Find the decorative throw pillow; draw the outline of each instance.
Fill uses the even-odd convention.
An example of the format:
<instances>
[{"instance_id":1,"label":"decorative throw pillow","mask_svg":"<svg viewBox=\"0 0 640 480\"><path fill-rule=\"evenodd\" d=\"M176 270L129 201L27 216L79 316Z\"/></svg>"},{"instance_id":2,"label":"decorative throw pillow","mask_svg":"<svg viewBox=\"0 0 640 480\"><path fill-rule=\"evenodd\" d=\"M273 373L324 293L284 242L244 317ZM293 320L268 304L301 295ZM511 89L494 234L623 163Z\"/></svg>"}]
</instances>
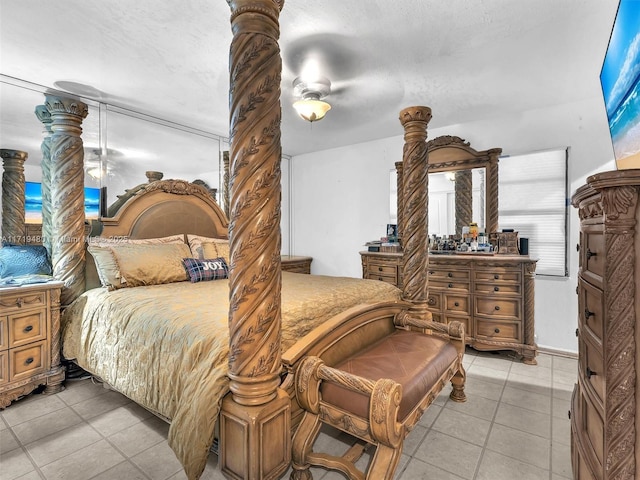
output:
<instances>
[{"instance_id":1,"label":"decorative throw pillow","mask_svg":"<svg viewBox=\"0 0 640 480\"><path fill-rule=\"evenodd\" d=\"M88 245L87 249L93 258L100 281L102 285L111 289L120 287L120 274L113 251L108 247L133 244L140 245L167 244L184 244L184 235L179 234L165 237L146 239L113 238L93 237L88 238Z\"/></svg>"},{"instance_id":2,"label":"decorative throw pillow","mask_svg":"<svg viewBox=\"0 0 640 480\"><path fill-rule=\"evenodd\" d=\"M119 272L119 284L113 286L116 288L163 284L175 282L186 281L187 277L181 260L190 255L190 248L184 243L168 244L130 244L116 245L109 247L113 252Z\"/></svg>"},{"instance_id":3,"label":"decorative throw pillow","mask_svg":"<svg viewBox=\"0 0 640 480\"><path fill-rule=\"evenodd\" d=\"M183 258L183 264L185 269L192 283L228 278L228 266L224 258L218 257L220 258L206 259L202 260L194 258Z\"/></svg>"},{"instance_id":4,"label":"decorative throw pillow","mask_svg":"<svg viewBox=\"0 0 640 480\"><path fill-rule=\"evenodd\" d=\"M46 247L38 245L13 245L9 244L0 248L0 278L27 275L52 275L52 267Z\"/></svg>"},{"instance_id":5,"label":"decorative throw pillow","mask_svg":"<svg viewBox=\"0 0 640 480\"><path fill-rule=\"evenodd\" d=\"M206 237L188 234L187 237L187 241L194 256L200 259L222 257L228 264L230 263L229 244L228 239Z\"/></svg>"}]
</instances>

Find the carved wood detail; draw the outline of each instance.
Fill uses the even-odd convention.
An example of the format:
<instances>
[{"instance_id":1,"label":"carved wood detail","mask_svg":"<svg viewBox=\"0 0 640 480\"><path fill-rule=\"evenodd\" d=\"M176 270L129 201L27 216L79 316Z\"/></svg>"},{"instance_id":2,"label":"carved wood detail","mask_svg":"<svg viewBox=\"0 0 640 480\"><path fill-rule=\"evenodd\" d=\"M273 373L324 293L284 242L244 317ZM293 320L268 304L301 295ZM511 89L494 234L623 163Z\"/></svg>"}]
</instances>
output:
<instances>
[{"instance_id":1,"label":"carved wood detail","mask_svg":"<svg viewBox=\"0 0 640 480\"><path fill-rule=\"evenodd\" d=\"M52 118L51 127L52 131L51 142L50 169L51 195L51 230L57 234L51 239L51 256L54 277L64 282L61 298L62 305L68 305L85 290L85 278L84 273L85 259L84 224L85 220L84 207L84 155L81 123L88 113L87 105L76 99L46 95L45 104Z\"/></svg>"},{"instance_id":2,"label":"carved wood detail","mask_svg":"<svg viewBox=\"0 0 640 480\"><path fill-rule=\"evenodd\" d=\"M404 251L403 260L403 299L412 303L412 311L418 318L425 318L431 315L427 311L428 294L427 296L428 282L427 270L428 266L428 240L427 236L428 228L428 163L426 139L427 135L427 126L431 118L431 111L430 107L417 106L404 109L400 112L400 121L405 131L404 135L403 164L402 195L404 208L403 213L403 247Z\"/></svg>"},{"instance_id":3,"label":"carved wood detail","mask_svg":"<svg viewBox=\"0 0 640 480\"><path fill-rule=\"evenodd\" d=\"M9 149L0 149L0 156L3 160L2 189L2 238L11 243L23 244L25 231L25 186L24 163L28 156L27 152Z\"/></svg>"},{"instance_id":4,"label":"carved wood detail","mask_svg":"<svg viewBox=\"0 0 640 480\"><path fill-rule=\"evenodd\" d=\"M43 125L43 139L41 143L41 149L42 157L40 165L42 172L41 190L42 192L42 242L51 257L51 239L53 239L51 221L51 141L52 131L51 127L52 119L50 113L45 105L40 105L35 108L35 114L38 119Z\"/></svg>"},{"instance_id":5,"label":"carved wood detail","mask_svg":"<svg viewBox=\"0 0 640 480\"><path fill-rule=\"evenodd\" d=\"M402 236L404 229L404 213L403 190L403 162L395 162L396 171L397 195L397 229L398 239L402 248L403 244Z\"/></svg>"},{"instance_id":6,"label":"carved wood detail","mask_svg":"<svg viewBox=\"0 0 640 480\"><path fill-rule=\"evenodd\" d=\"M472 171L468 169L455 172L455 214L456 232L462 232L462 227L467 226L473 221L473 198Z\"/></svg>"}]
</instances>

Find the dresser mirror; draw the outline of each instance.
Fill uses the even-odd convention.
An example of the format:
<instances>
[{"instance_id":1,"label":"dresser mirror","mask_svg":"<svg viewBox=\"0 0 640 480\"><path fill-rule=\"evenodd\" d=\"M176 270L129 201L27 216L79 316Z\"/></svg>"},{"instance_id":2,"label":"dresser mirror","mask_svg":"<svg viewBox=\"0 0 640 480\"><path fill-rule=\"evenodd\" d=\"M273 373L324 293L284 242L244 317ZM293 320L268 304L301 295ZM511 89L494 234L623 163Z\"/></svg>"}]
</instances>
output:
<instances>
[{"instance_id":1,"label":"dresser mirror","mask_svg":"<svg viewBox=\"0 0 640 480\"><path fill-rule=\"evenodd\" d=\"M464 139L454 136L439 136L427 142L429 171L428 193L429 197L429 234L438 236L447 235L461 235L463 226L476 222L481 229L490 234L498 231L498 159L502 151L500 148L478 151L472 148ZM397 162L396 167L397 192L402 192L402 162ZM392 192L392 199L396 200L397 212L402 212L403 195ZM397 218L399 235L402 236L404 218Z\"/></svg>"}]
</instances>

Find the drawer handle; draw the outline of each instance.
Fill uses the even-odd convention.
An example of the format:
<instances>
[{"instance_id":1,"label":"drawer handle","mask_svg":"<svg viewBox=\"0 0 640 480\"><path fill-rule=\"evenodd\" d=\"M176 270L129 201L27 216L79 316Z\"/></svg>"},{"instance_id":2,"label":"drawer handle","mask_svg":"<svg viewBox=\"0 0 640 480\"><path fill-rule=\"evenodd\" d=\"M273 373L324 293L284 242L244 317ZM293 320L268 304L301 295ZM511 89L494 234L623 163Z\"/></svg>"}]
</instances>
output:
<instances>
[{"instance_id":1,"label":"drawer handle","mask_svg":"<svg viewBox=\"0 0 640 480\"><path fill-rule=\"evenodd\" d=\"M455 307L459 307L459 302L455 302L454 305Z\"/></svg>"},{"instance_id":2,"label":"drawer handle","mask_svg":"<svg viewBox=\"0 0 640 480\"><path fill-rule=\"evenodd\" d=\"M33 326L31 325L29 325L25 327L24 330L25 333L31 332L33 330Z\"/></svg>"},{"instance_id":3,"label":"drawer handle","mask_svg":"<svg viewBox=\"0 0 640 480\"><path fill-rule=\"evenodd\" d=\"M452 272L450 272L446 275L450 278L454 277L453 276Z\"/></svg>"},{"instance_id":4,"label":"drawer handle","mask_svg":"<svg viewBox=\"0 0 640 480\"><path fill-rule=\"evenodd\" d=\"M24 300L22 298L18 298L16 301L16 305L20 308L23 306Z\"/></svg>"},{"instance_id":5,"label":"drawer handle","mask_svg":"<svg viewBox=\"0 0 640 480\"><path fill-rule=\"evenodd\" d=\"M570 420L571 418L571 410L569 410L567 411L568 417Z\"/></svg>"},{"instance_id":6,"label":"drawer handle","mask_svg":"<svg viewBox=\"0 0 640 480\"><path fill-rule=\"evenodd\" d=\"M588 310L588 308L585 308L584 312L584 316L586 320L588 320L590 316L594 316L595 314L595 313Z\"/></svg>"},{"instance_id":7,"label":"drawer handle","mask_svg":"<svg viewBox=\"0 0 640 480\"><path fill-rule=\"evenodd\" d=\"M494 279L498 280L499 279L499 275L498 274L494 274Z\"/></svg>"},{"instance_id":8,"label":"drawer handle","mask_svg":"<svg viewBox=\"0 0 640 480\"><path fill-rule=\"evenodd\" d=\"M448 288L453 288L453 284L451 283L449 283L448 286Z\"/></svg>"},{"instance_id":9,"label":"drawer handle","mask_svg":"<svg viewBox=\"0 0 640 480\"><path fill-rule=\"evenodd\" d=\"M382 277L378 277L379 282L380 281L383 281L383 278Z\"/></svg>"},{"instance_id":10,"label":"drawer handle","mask_svg":"<svg viewBox=\"0 0 640 480\"><path fill-rule=\"evenodd\" d=\"M378 271L381 271L379 272L383 271L383 268L382 267L378 267Z\"/></svg>"},{"instance_id":11,"label":"drawer handle","mask_svg":"<svg viewBox=\"0 0 640 480\"><path fill-rule=\"evenodd\" d=\"M500 333L500 329L499 328L495 328L494 331L496 334Z\"/></svg>"},{"instance_id":12,"label":"drawer handle","mask_svg":"<svg viewBox=\"0 0 640 480\"><path fill-rule=\"evenodd\" d=\"M596 252L592 252L589 248L586 253L587 260L594 256L597 256L597 254Z\"/></svg>"},{"instance_id":13,"label":"drawer handle","mask_svg":"<svg viewBox=\"0 0 640 480\"><path fill-rule=\"evenodd\" d=\"M495 288L494 286L494 291L497 292L499 291L499 287L497 285Z\"/></svg>"},{"instance_id":14,"label":"drawer handle","mask_svg":"<svg viewBox=\"0 0 640 480\"><path fill-rule=\"evenodd\" d=\"M34 359L33 357L30 357L25 360L25 364L28 365L32 363L33 363Z\"/></svg>"},{"instance_id":15,"label":"drawer handle","mask_svg":"<svg viewBox=\"0 0 640 480\"><path fill-rule=\"evenodd\" d=\"M579 335L579 330L577 327L575 331L575 336L578 337Z\"/></svg>"},{"instance_id":16,"label":"drawer handle","mask_svg":"<svg viewBox=\"0 0 640 480\"><path fill-rule=\"evenodd\" d=\"M429 275L432 275L436 272L433 271L429 271Z\"/></svg>"},{"instance_id":17,"label":"drawer handle","mask_svg":"<svg viewBox=\"0 0 640 480\"><path fill-rule=\"evenodd\" d=\"M580 244L576 244L576 251L579 252L580 250Z\"/></svg>"},{"instance_id":18,"label":"drawer handle","mask_svg":"<svg viewBox=\"0 0 640 480\"><path fill-rule=\"evenodd\" d=\"M577 285L575 290L577 295L579 294L579 288Z\"/></svg>"},{"instance_id":19,"label":"drawer handle","mask_svg":"<svg viewBox=\"0 0 640 480\"><path fill-rule=\"evenodd\" d=\"M436 303L436 301L434 297L429 297L428 302L426 302L430 305L435 305Z\"/></svg>"},{"instance_id":20,"label":"drawer handle","mask_svg":"<svg viewBox=\"0 0 640 480\"><path fill-rule=\"evenodd\" d=\"M596 376L597 374L597 373L593 371L587 366L586 371L586 375L589 380L591 377L592 376Z\"/></svg>"},{"instance_id":21,"label":"drawer handle","mask_svg":"<svg viewBox=\"0 0 640 480\"><path fill-rule=\"evenodd\" d=\"M497 305L494 307L496 311L499 311L500 310L500 306L498 305Z\"/></svg>"}]
</instances>

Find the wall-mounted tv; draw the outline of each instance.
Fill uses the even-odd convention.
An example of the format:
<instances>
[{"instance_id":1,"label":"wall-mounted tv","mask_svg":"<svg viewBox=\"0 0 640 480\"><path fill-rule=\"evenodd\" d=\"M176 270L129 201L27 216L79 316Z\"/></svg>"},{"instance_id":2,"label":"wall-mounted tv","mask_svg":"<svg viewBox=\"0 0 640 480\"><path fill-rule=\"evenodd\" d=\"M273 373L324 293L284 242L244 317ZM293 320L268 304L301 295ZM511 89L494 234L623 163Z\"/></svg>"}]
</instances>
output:
<instances>
[{"instance_id":1,"label":"wall-mounted tv","mask_svg":"<svg viewBox=\"0 0 640 480\"><path fill-rule=\"evenodd\" d=\"M25 182L25 223L42 223L42 190L41 183L33 182ZM100 217L102 209L102 201L107 197L101 194L101 188L84 187L85 197L85 216L86 220L97 219Z\"/></svg>"},{"instance_id":2,"label":"wall-mounted tv","mask_svg":"<svg viewBox=\"0 0 640 480\"><path fill-rule=\"evenodd\" d=\"M600 76L610 131L616 163L619 169L630 168L640 168L640 0L620 0L612 31Z\"/></svg>"}]
</instances>

